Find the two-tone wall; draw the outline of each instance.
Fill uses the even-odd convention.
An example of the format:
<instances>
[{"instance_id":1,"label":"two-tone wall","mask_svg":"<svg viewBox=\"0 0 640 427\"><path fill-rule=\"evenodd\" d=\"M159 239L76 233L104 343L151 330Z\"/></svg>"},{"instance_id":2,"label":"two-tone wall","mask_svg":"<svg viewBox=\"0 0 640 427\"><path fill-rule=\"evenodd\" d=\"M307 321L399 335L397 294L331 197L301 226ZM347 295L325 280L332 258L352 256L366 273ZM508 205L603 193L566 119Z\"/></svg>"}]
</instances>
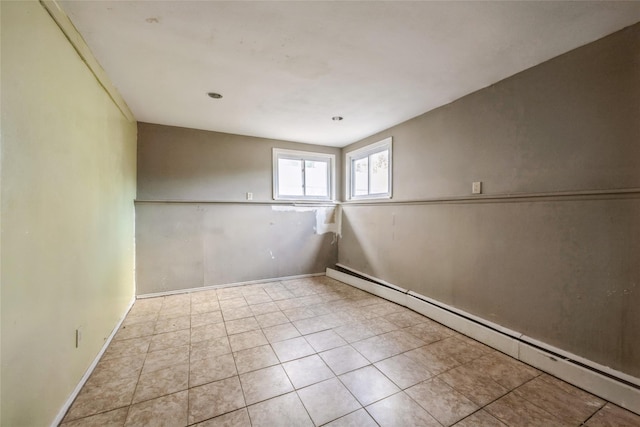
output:
<instances>
[{"instance_id":1,"label":"two-tone wall","mask_svg":"<svg viewBox=\"0 0 640 427\"><path fill-rule=\"evenodd\" d=\"M334 154L340 171L340 150L336 148L150 124L140 122L138 148L138 198L136 202L136 272L137 294L141 295L234 283L323 272L337 261L337 236L339 217L335 203L303 205L274 201L272 189L272 148L281 148ZM252 193L252 200L247 200L247 193Z\"/></svg>"},{"instance_id":2,"label":"two-tone wall","mask_svg":"<svg viewBox=\"0 0 640 427\"><path fill-rule=\"evenodd\" d=\"M400 286L632 376L640 377L640 152L640 23L556 58L344 149L348 150L393 136L393 199L383 203L343 203L342 236L339 245L340 264ZM483 195L471 195L472 181L483 181Z\"/></svg>"},{"instance_id":3,"label":"two-tone wall","mask_svg":"<svg viewBox=\"0 0 640 427\"><path fill-rule=\"evenodd\" d=\"M39 2L2 2L1 6L1 215L2 219L1 242L1 426L44 426L52 423L126 311L134 296L134 201L136 188L136 123L123 115L49 14ZM79 328L83 339L77 349L75 330Z\"/></svg>"}]
</instances>

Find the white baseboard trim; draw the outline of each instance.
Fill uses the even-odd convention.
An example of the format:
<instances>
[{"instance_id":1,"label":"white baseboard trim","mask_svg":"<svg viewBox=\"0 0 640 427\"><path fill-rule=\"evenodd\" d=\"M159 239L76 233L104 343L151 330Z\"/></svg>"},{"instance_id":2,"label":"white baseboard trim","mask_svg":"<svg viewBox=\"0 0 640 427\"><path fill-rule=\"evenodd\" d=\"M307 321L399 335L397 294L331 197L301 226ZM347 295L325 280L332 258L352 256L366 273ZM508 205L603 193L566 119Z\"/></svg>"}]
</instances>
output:
<instances>
[{"instance_id":1,"label":"white baseboard trim","mask_svg":"<svg viewBox=\"0 0 640 427\"><path fill-rule=\"evenodd\" d=\"M374 283L349 274L328 268L326 274L327 276L409 308L446 326L508 355L635 413L640 415L640 379L618 371L552 346L466 312L397 286L388 287L386 283L345 266L337 264L342 268L380 283Z\"/></svg>"},{"instance_id":2,"label":"white baseboard trim","mask_svg":"<svg viewBox=\"0 0 640 427\"><path fill-rule=\"evenodd\" d=\"M128 306L123 315L114 328L97 355L82 377L77 385L61 408L56 417L52 422L51 427L57 427L62 421L67 412L82 388L85 384L92 373L117 332L131 309L135 301L135 297L129 302Z\"/></svg>"},{"instance_id":3,"label":"white baseboard trim","mask_svg":"<svg viewBox=\"0 0 640 427\"><path fill-rule=\"evenodd\" d=\"M137 295L135 299L155 298L153 297L167 296L202 291L220 289L224 288L249 285L267 283L277 281L292 280L319 276L323 276L327 273L321 272L323 273L316 273L297 275L272 278L253 280L252 281L236 282L227 284L215 285L211 285L200 287L182 289Z\"/></svg>"}]
</instances>

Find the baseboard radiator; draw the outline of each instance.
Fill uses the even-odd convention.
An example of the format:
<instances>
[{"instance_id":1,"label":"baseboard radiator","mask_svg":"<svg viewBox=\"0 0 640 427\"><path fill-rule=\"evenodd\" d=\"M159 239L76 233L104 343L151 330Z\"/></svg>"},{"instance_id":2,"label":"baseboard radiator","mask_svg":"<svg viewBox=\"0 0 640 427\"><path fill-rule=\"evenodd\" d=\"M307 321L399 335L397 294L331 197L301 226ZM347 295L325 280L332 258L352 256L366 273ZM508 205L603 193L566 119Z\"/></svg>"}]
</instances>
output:
<instances>
[{"instance_id":1,"label":"baseboard radiator","mask_svg":"<svg viewBox=\"0 0 640 427\"><path fill-rule=\"evenodd\" d=\"M640 415L640 379L618 371L552 346L479 317L353 269L338 263L335 269L327 268L326 275L342 282L408 308L499 351L615 404Z\"/></svg>"}]
</instances>

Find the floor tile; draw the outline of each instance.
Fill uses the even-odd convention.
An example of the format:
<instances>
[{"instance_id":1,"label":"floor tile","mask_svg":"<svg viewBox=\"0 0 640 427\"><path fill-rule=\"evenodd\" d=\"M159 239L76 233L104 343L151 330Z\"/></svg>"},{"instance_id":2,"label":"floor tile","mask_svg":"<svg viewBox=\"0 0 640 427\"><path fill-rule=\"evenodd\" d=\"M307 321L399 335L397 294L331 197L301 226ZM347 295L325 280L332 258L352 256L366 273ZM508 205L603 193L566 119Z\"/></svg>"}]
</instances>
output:
<instances>
[{"instance_id":1,"label":"floor tile","mask_svg":"<svg viewBox=\"0 0 640 427\"><path fill-rule=\"evenodd\" d=\"M208 324L191 328L191 341L192 343L200 341L204 341L225 336L227 335L224 323L218 323L214 324Z\"/></svg>"},{"instance_id":2,"label":"floor tile","mask_svg":"<svg viewBox=\"0 0 640 427\"><path fill-rule=\"evenodd\" d=\"M154 334L159 334L164 333L171 332L184 329L188 329L191 327L190 316L181 316L178 317L160 320L155 324Z\"/></svg>"},{"instance_id":3,"label":"floor tile","mask_svg":"<svg viewBox=\"0 0 640 427\"><path fill-rule=\"evenodd\" d=\"M585 425L588 427L617 427L621 426L634 427L640 427L640 416L608 402L604 407L591 417Z\"/></svg>"},{"instance_id":4,"label":"floor tile","mask_svg":"<svg viewBox=\"0 0 640 427\"><path fill-rule=\"evenodd\" d=\"M367 326L373 331L375 335L386 333L391 331L399 329L396 325L381 317L372 318L367 321Z\"/></svg>"},{"instance_id":5,"label":"floor tile","mask_svg":"<svg viewBox=\"0 0 640 427\"><path fill-rule=\"evenodd\" d=\"M291 323L286 323L280 325L264 328L263 332L267 339L271 343L287 340L293 338L301 336L299 332Z\"/></svg>"},{"instance_id":6,"label":"floor tile","mask_svg":"<svg viewBox=\"0 0 640 427\"><path fill-rule=\"evenodd\" d=\"M252 427L248 412L246 408L241 409L227 413L197 424L196 427Z\"/></svg>"},{"instance_id":7,"label":"floor tile","mask_svg":"<svg viewBox=\"0 0 640 427\"><path fill-rule=\"evenodd\" d=\"M186 303L184 304L174 305L162 308L159 313L158 320L162 320L185 316L190 316L191 312L190 311L190 303Z\"/></svg>"},{"instance_id":8,"label":"floor tile","mask_svg":"<svg viewBox=\"0 0 640 427\"><path fill-rule=\"evenodd\" d=\"M225 337L216 338L204 341L199 341L191 344L190 360L192 364L194 361L210 357L218 356L222 354L231 353L231 349L228 337L224 336Z\"/></svg>"},{"instance_id":9,"label":"floor tile","mask_svg":"<svg viewBox=\"0 0 640 427\"><path fill-rule=\"evenodd\" d=\"M369 361L367 360L351 346L348 345L323 352L319 354L323 360L336 375L340 375L349 371L351 371L364 366L369 365Z\"/></svg>"},{"instance_id":10,"label":"floor tile","mask_svg":"<svg viewBox=\"0 0 640 427\"><path fill-rule=\"evenodd\" d=\"M387 315L383 317L400 328L403 328L417 325L426 321L427 319L423 316L415 312L407 310L393 313Z\"/></svg>"},{"instance_id":11,"label":"floor tile","mask_svg":"<svg viewBox=\"0 0 640 427\"><path fill-rule=\"evenodd\" d=\"M369 338L376 335L374 332L363 323L349 323L351 324L346 324L333 329L340 336L349 343L351 343Z\"/></svg>"},{"instance_id":12,"label":"floor tile","mask_svg":"<svg viewBox=\"0 0 640 427\"><path fill-rule=\"evenodd\" d=\"M283 312L291 322L310 318L318 316L314 312L309 309L305 307L298 307L298 308L283 310Z\"/></svg>"},{"instance_id":13,"label":"floor tile","mask_svg":"<svg viewBox=\"0 0 640 427\"><path fill-rule=\"evenodd\" d=\"M521 425L532 425L550 427L558 427L567 425L557 418L530 402L522 398L517 396L513 392L488 405L484 409L492 415L508 425L520 426Z\"/></svg>"},{"instance_id":14,"label":"floor tile","mask_svg":"<svg viewBox=\"0 0 640 427\"><path fill-rule=\"evenodd\" d=\"M285 290L279 291L273 291L267 290L267 292L272 299L272 300L277 301L295 298L295 295L289 291Z\"/></svg>"},{"instance_id":15,"label":"floor tile","mask_svg":"<svg viewBox=\"0 0 640 427\"><path fill-rule=\"evenodd\" d=\"M420 347L426 344L425 342L418 338L402 330L396 330L380 335L380 336L394 345L397 349L398 353L403 352Z\"/></svg>"},{"instance_id":16,"label":"floor tile","mask_svg":"<svg viewBox=\"0 0 640 427\"><path fill-rule=\"evenodd\" d=\"M223 319L221 311L212 311L208 312L205 312L191 315L191 327L196 327L211 324L219 323L223 322Z\"/></svg>"},{"instance_id":17,"label":"floor tile","mask_svg":"<svg viewBox=\"0 0 640 427\"><path fill-rule=\"evenodd\" d=\"M120 330L116 333L113 339L115 341L124 339L128 339L151 335L154 333L156 322L146 322L142 323L137 323L129 325L125 325L121 326Z\"/></svg>"},{"instance_id":18,"label":"floor tile","mask_svg":"<svg viewBox=\"0 0 640 427\"><path fill-rule=\"evenodd\" d=\"M257 321L262 328L288 323L289 323L289 319L280 311L268 313L256 316Z\"/></svg>"},{"instance_id":19,"label":"floor tile","mask_svg":"<svg viewBox=\"0 0 640 427\"><path fill-rule=\"evenodd\" d=\"M365 406L401 391L398 387L373 366L367 366L342 375L339 377L342 382L363 406Z\"/></svg>"},{"instance_id":20,"label":"floor tile","mask_svg":"<svg viewBox=\"0 0 640 427\"><path fill-rule=\"evenodd\" d=\"M445 426L449 426L471 414L480 408L461 394L439 379L435 378L418 384L406 390L406 393L433 416L438 421Z\"/></svg>"},{"instance_id":21,"label":"floor tile","mask_svg":"<svg viewBox=\"0 0 640 427\"><path fill-rule=\"evenodd\" d=\"M285 426L297 427L314 426L299 398L296 393L289 393L249 406L248 409L251 420L252 427L262 427Z\"/></svg>"},{"instance_id":22,"label":"floor tile","mask_svg":"<svg viewBox=\"0 0 640 427\"><path fill-rule=\"evenodd\" d=\"M253 314L257 316L274 312L280 312L279 307L273 302L266 302L258 304L254 305L251 305L250 308Z\"/></svg>"},{"instance_id":23,"label":"floor tile","mask_svg":"<svg viewBox=\"0 0 640 427\"><path fill-rule=\"evenodd\" d=\"M174 347L153 352L147 354L142 371L143 374L165 368L174 365L186 363L189 361L190 349L189 345L178 347Z\"/></svg>"},{"instance_id":24,"label":"floor tile","mask_svg":"<svg viewBox=\"0 0 640 427\"><path fill-rule=\"evenodd\" d=\"M216 356L195 361L190 364L189 381L189 386L192 387L231 377L237 375L235 362L233 356L230 354L223 354L225 355Z\"/></svg>"},{"instance_id":25,"label":"floor tile","mask_svg":"<svg viewBox=\"0 0 640 427\"><path fill-rule=\"evenodd\" d=\"M465 418L459 422L455 424L455 427L506 427L506 425L491 415L487 412L483 410L480 410Z\"/></svg>"},{"instance_id":26,"label":"floor tile","mask_svg":"<svg viewBox=\"0 0 640 427\"><path fill-rule=\"evenodd\" d=\"M433 350L431 345L420 347L416 349L408 351L403 354L416 362L421 364L435 375L447 371L460 365L458 361L449 356L441 354L442 353Z\"/></svg>"},{"instance_id":27,"label":"floor tile","mask_svg":"<svg viewBox=\"0 0 640 427\"><path fill-rule=\"evenodd\" d=\"M268 344L268 342L261 330L255 330L246 332L229 336L229 340L231 347L231 349L235 352L246 349L259 346Z\"/></svg>"},{"instance_id":28,"label":"floor tile","mask_svg":"<svg viewBox=\"0 0 640 427\"><path fill-rule=\"evenodd\" d=\"M241 287L237 287L229 287L216 290L219 302L230 299L240 298L243 296Z\"/></svg>"},{"instance_id":29,"label":"floor tile","mask_svg":"<svg viewBox=\"0 0 640 427\"><path fill-rule=\"evenodd\" d=\"M587 420L598 410L603 406L606 402L590 394L545 374L530 381L514 390L514 394L519 397L523 398L548 412L568 424L579 424Z\"/></svg>"},{"instance_id":30,"label":"floor tile","mask_svg":"<svg viewBox=\"0 0 640 427\"><path fill-rule=\"evenodd\" d=\"M250 331L260 329L260 327L254 316L233 320L225 321L225 325L228 335L231 335Z\"/></svg>"},{"instance_id":31,"label":"floor tile","mask_svg":"<svg viewBox=\"0 0 640 427\"><path fill-rule=\"evenodd\" d=\"M132 400L138 377L126 377L99 384L94 386L87 384L81 390L64 419L66 421L72 420L130 405Z\"/></svg>"},{"instance_id":32,"label":"floor tile","mask_svg":"<svg viewBox=\"0 0 640 427\"><path fill-rule=\"evenodd\" d=\"M471 368L485 373L500 385L509 390L513 389L534 378L540 374L540 371L521 362L498 352L492 352L472 361L467 365Z\"/></svg>"},{"instance_id":33,"label":"floor tile","mask_svg":"<svg viewBox=\"0 0 640 427\"><path fill-rule=\"evenodd\" d=\"M305 335L324 330L332 328L325 323L321 316L317 316L315 317L293 321L292 322L294 325L302 335Z\"/></svg>"},{"instance_id":34,"label":"floor tile","mask_svg":"<svg viewBox=\"0 0 640 427\"><path fill-rule=\"evenodd\" d=\"M353 412L325 425L325 427L377 427L378 425L364 409L360 409L354 412Z\"/></svg>"},{"instance_id":35,"label":"floor tile","mask_svg":"<svg viewBox=\"0 0 640 427\"><path fill-rule=\"evenodd\" d=\"M283 366L295 388L298 389L334 377L333 373L326 365L318 355L312 355L310 356L284 363Z\"/></svg>"},{"instance_id":36,"label":"floor tile","mask_svg":"<svg viewBox=\"0 0 640 427\"><path fill-rule=\"evenodd\" d=\"M241 374L274 365L279 364L279 360L273 351L270 345L264 345L247 349L234 353L235 362L238 370L238 373Z\"/></svg>"},{"instance_id":37,"label":"floor tile","mask_svg":"<svg viewBox=\"0 0 640 427\"><path fill-rule=\"evenodd\" d=\"M271 344L276 354L281 362L285 362L316 353L303 337L298 337L291 339L274 343Z\"/></svg>"},{"instance_id":38,"label":"floor tile","mask_svg":"<svg viewBox=\"0 0 640 427\"><path fill-rule=\"evenodd\" d=\"M311 334L305 336L305 338L309 344L313 347L316 352L320 352L345 345L348 343L333 330L327 330L325 331L319 332Z\"/></svg>"},{"instance_id":39,"label":"floor tile","mask_svg":"<svg viewBox=\"0 0 640 427\"><path fill-rule=\"evenodd\" d=\"M299 390L298 391L299 396L315 424L320 425L341 417L360 408L360 406L356 400L342 384L341 382L334 378L310 386Z\"/></svg>"},{"instance_id":40,"label":"floor tile","mask_svg":"<svg viewBox=\"0 0 640 427\"><path fill-rule=\"evenodd\" d=\"M407 309L399 305L388 301L383 300L378 304L372 305L370 309L371 311L379 316L384 316L388 315L392 313L401 312Z\"/></svg>"},{"instance_id":41,"label":"floor tile","mask_svg":"<svg viewBox=\"0 0 640 427\"><path fill-rule=\"evenodd\" d=\"M174 347L178 347L190 344L190 331L191 330L187 329L153 335L149 348L148 352L153 352L164 349Z\"/></svg>"},{"instance_id":42,"label":"floor tile","mask_svg":"<svg viewBox=\"0 0 640 427\"><path fill-rule=\"evenodd\" d=\"M470 341L474 344L470 345L464 341L454 336L435 342L428 346L434 354L437 354L442 357L449 357L455 360L460 364L465 364L484 355L488 350L484 346L476 345L475 341Z\"/></svg>"},{"instance_id":43,"label":"floor tile","mask_svg":"<svg viewBox=\"0 0 640 427\"><path fill-rule=\"evenodd\" d=\"M354 343L351 345L366 358L373 363L400 353L403 352L396 344L380 335L363 340Z\"/></svg>"},{"instance_id":44,"label":"floor tile","mask_svg":"<svg viewBox=\"0 0 640 427\"><path fill-rule=\"evenodd\" d=\"M402 354L375 363L375 366L398 386L402 389L412 386L430 378L434 375L421 364Z\"/></svg>"},{"instance_id":45,"label":"floor tile","mask_svg":"<svg viewBox=\"0 0 640 427\"><path fill-rule=\"evenodd\" d=\"M240 296L236 297L222 300L219 301L219 304L222 310L232 309L236 308L247 307L248 305L244 297Z\"/></svg>"},{"instance_id":46,"label":"floor tile","mask_svg":"<svg viewBox=\"0 0 640 427\"><path fill-rule=\"evenodd\" d=\"M224 321L228 321L235 320L247 317L252 317L253 313L249 306L244 307L226 308L222 308L222 313Z\"/></svg>"},{"instance_id":47,"label":"floor tile","mask_svg":"<svg viewBox=\"0 0 640 427\"><path fill-rule=\"evenodd\" d=\"M248 405L262 401L288 392L293 391L293 387L288 378L282 366L278 365L250 372L240 375L240 380L246 401Z\"/></svg>"},{"instance_id":48,"label":"floor tile","mask_svg":"<svg viewBox=\"0 0 640 427\"><path fill-rule=\"evenodd\" d=\"M187 422L188 404L188 393L186 390L177 393L161 397L132 405L129 411L125 425L125 427L145 427L151 425L161 427L181 427L185 426Z\"/></svg>"},{"instance_id":49,"label":"floor tile","mask_svg":"<svg viewBox=\"0 0 640 427\"><path fill-rule=\"evenodd\" d=\"M485 372L473 370L468 366L464 365L448 371L440 375L439 378L464 395L479 406L483 406L504 395L509 391L496 382Z\"/></svg>"},{"instance_id":50,"label":"floor tile","mask_svg":"<svg viewBox=\"0 0 640 427\"><path fill-rule=\"evenodd\" d=\"M143 366L146 355L144 354L133 354L133 355L103 360L100 360L90 377L89 382L91 384L97 384L104 381L110 381L117 378L134 377L138 376Z\"/></svg>"},{"instance_id":51,"label":"floor tile","mask_svg":"<svg viewBox=\"0 0 640 427\"><path fill-rule=\"evenodd\" d=\"M403 392L401 392L368 406L366 410L381 427L398 427L413 426L436 427L441 427L439 423L426 411L419 405Z\"/></svg>"},{"instance_id":52,"label":"floor tile","mask_svg":"<svg viewBox=\"0 0 640 427\"><path fill-rule=\"evenodd\" d=\"M138 381L133 399L133 403L137 403L143 401L152 399L187 389L189 385L189 364L185 363L147 373L141 375Z\"/></svg>"},{"instance_id":53,"label":"floor tile","mask_svg":"<svg viewBox=\"0 0 640 427\"><path fill-rule=\"evenodd\" d=\"M401 425L477 427L515 425L631 426L640 427L640 417L507 356L408 309L321 275L316 277L200 291L136 301L106 351L66 415L62 426L166 425L233 426L325 425L338 426Z\"/></svg>"},{"instance_id":54,"label":"floor tile","mask_svg":"<svg viewBox=\"0 0 640 427\"><path fill-rule=\"evenodd\" d=\"M221 314L220 310L221 310L219 303L216 301L212 301L196 302L192 301L191 310L191 314L192 318L198 315L212 312L216 312Z\"/></svg>"},{"instance_id":55,"label":"floor tile","mask_svg":"<svg viewBox=\"0 0 640 427\"><path fill-rule=\"evenodd\" d=\"M239 409L245 406L244 398L238 377L233 377L207 384L189 389L189 416L188 420L189 424L200 422L219 415Z\"/></svg>"},{"instance_id":56,"label":"floor tile","mask_svg":"<svg viewBox=\"0 0 640 427\"><path fill-rule=\"evenodd\" d=\"M127 356L132 356L138 354L146 354L149 348L152 336L143 337L116 341L112 341L105 352L101 360L105 360Z\"/></svg>"},{"instance_id":57,"label":"floor tile","mask_svg":"<svg viewBox=\"0 0 640 427\"><path fill-rule=\"evenodd\" d=\"M127 326L138 323L154 322L158 320L158 312L150 313L143 313L135 314L130 311L126 318L123 321L122 325Z\"/></svg>"},{"instance_id":58,"label":"floor tile","mask_svg":"<svg viewBox=\"0 0 640 427\"><path fill-rule=\"evenodd\" d=\"M402 329L405 331L422 340L427 344L441 340L454 335L453 331L448 328L433 321L429 320L428 321L409 327Z\"/></svg>"},{"instance_id":59,"label":"floor tile","mask_svg":"<svg viewBox=\"0 0 640 427\"><path fill-rule=\"evenodd\" d=\"M67 422L61 424L60 427L122 427L125 423L129 407L124 407L118 409L79 419Z\"/></svg>"},{"instance_id":60,"label":"floor tile","mask_svg":"<svg viewBox=\"0 0 640 427\"><path fill-rule=\"evenodd\" d=\"M268 303L272 301L271 299L266 292L261 292L263 293L258 293L250 295L245 296L245 298L246 302L250 305L256 305L261 304Z\"/></svg>"}]
</instances>

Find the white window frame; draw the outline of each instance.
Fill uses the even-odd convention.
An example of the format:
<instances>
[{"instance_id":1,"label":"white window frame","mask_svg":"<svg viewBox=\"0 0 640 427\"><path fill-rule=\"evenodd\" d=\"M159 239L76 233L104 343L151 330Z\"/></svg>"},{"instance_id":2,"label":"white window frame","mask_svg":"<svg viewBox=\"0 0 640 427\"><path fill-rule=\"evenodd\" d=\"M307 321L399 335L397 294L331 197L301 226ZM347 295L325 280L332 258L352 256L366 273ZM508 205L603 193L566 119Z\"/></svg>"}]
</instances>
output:
<instances>
[{"instance_id":1,"label":"white window frame","mask_svg":"<svg viewBox=\"0 0 640 427\"><path fill-rule=\"evenodd\" d=\"M311 201L335 201L335 155L331 154L293 150L277 148L273 148L273 196L274 200L288 200ZM291 196L279 194L279 181L278 160L281 159L292 159L305 161L320 161L328 163L327 178L327 196ZM304 187L304 168L300 171L303 175L303 190L306 191Z\"/></svg>"},{"instance_id":2,"label":"white window frame","mask_svg":"<svg viewBox=\"0 0 640 427\"><path fill-rule=\"evenodd\" d=\"M392 136L383 140L366 146L346 153L345 158L346 173L345 174L345 196L347 200L376 199L392 199L392 179L393 175L392 146ZM384 193L380 193L363 195L355 195L353 187L354 183L353 176L354 171L352 167L353 162L370 156L379 152L387 150L389 151L388 192Z\"/></svg>"}]
</instances>

